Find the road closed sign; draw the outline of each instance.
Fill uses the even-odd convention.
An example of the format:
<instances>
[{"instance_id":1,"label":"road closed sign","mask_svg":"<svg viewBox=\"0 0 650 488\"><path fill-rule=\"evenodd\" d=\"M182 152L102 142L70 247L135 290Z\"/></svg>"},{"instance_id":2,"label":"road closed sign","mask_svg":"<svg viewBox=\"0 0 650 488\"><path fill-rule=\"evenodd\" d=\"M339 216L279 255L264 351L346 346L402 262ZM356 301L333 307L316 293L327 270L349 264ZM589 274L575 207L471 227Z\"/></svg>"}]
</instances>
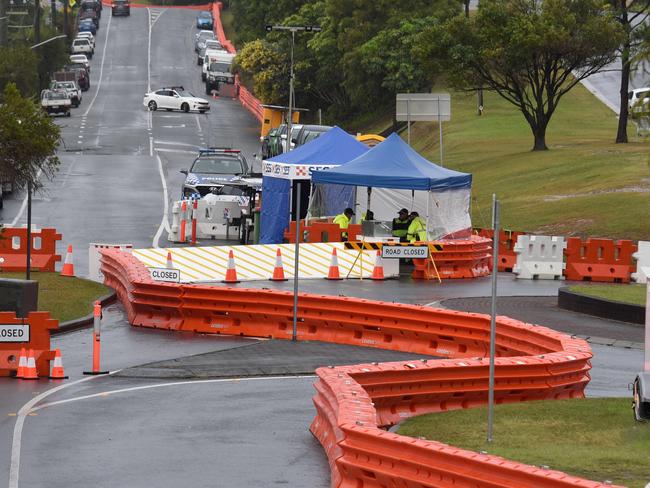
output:
<instances>
[{"instance_id":1,"label":"road closed sign","mask_svg":"<svg viewBox=\"0 0 650 488\"><path fill-rule=\"evenodd\" d=\"M421 259L428 258L429 254L429 250L427 246L400 246L382 245L382 258L407 259Z\"/></svg>"},{"instance_id":2,"label":"road closed sign","mask_svg":"<svg viewBox=\"0 0 650 488\"><path fill-rule=\"evenodd\" d=\"M176 282L180 282L180 270L169 268L149 268L151 278L155 281Z\"/></svg>"},{"instance_id":3,"label":"road closed sign","mask_svg":"<svg viewBox=\"0 0 650 488\"><path fill-rule=\"evenodd\" d=\"M0 343L5 342L30 342L30 327L28 324L24 325L10 325L0 324Z\"/></svg>"}]
</instances>

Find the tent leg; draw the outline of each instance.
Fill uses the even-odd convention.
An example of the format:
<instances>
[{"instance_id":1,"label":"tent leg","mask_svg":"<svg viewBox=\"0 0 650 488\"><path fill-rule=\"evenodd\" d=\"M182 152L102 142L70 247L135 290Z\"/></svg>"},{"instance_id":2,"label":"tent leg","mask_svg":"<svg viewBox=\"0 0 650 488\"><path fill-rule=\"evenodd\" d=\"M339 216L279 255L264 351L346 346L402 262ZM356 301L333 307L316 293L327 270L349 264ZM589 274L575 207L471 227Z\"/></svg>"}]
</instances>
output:
<instances>
[{"instance_id":1,"label":"tent leg","mask_svg":"<svg viewBox=\"0 0 650 488\"><path fill-rule=\"evenodd\" d=\"M442 283L437 267L433 258L432 249L431 251L431 246L429 246L429 257L432 264L436 273L437 278L440 284L441 283Z\"/></svg>"}]
</instances>

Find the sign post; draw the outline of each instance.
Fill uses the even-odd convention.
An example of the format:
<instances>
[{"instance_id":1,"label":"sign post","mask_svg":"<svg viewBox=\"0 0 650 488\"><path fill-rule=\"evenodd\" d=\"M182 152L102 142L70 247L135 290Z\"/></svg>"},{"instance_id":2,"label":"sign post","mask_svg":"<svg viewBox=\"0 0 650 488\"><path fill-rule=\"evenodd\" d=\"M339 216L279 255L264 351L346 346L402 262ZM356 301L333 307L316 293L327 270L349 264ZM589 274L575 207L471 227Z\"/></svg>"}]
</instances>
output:
<instances>
[{"instance_id":1,"label":"sign post","mask_svg":"<svg viewBox=\"0 0 650 488\"><path fill-rule=\"evenodd\" d=\"M405 93L396 95L396 121L407 121L407 139L410 146L410 124L414 121L437 121L439 126L440 161L440 165L443 165L443 142L442 121L450 121L451 117L451 96L447 93L423 93L417 94Z\"/></svg>"},{"instance_id":2,"label":"sign post","mask_svg":"<svg viewBox=\"0 0 650 488\"><path fill-rule=\"evenodd\" d=\"M488 400L488 423L487 442L491 443L493 439L494 396L495 382L496 324L496 308L497 286L498 256L499 232L499 202L493 193L493 261L491 299L490 345L489 379Z\"/></svg>"}]
</instances>

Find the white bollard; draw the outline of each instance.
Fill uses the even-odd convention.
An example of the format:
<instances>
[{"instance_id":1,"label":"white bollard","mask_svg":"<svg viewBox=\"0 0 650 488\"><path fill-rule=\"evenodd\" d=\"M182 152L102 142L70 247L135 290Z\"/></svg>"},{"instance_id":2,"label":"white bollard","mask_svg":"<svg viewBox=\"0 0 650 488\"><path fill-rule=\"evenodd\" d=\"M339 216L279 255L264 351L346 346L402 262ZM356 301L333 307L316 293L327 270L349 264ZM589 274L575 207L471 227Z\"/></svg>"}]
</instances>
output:
<instances>
[{"instance_id":1,"label":"white bollard","mask_svg":"<svg viewBox=\"0 0 650 488\"><path fill-rule=\"evenodd\" d=\"M519 235L514 249L517 255L516 265L513 268L513 272L518 279L545 279L554 280L563 278L564 262L564 251L566 244L564 237L551 236Z\"/></svg>"}]
</instances>

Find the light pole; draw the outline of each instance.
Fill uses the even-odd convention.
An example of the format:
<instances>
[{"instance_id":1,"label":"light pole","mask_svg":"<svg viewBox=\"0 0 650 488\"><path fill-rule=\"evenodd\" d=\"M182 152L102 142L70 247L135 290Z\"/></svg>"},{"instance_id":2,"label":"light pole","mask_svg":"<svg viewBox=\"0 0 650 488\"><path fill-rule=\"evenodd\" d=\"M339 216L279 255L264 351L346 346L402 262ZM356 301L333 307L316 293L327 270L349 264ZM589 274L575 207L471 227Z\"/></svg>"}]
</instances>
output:
<instances>
[{"instance_id":1,"label":"light pole","mask_svg":"<svg viewBox=\"0 0 650 488\"><path fill-rule=\"evenodd\" d=\"M288 110L286 152L291 151L292 119L293 114L294 94L293 86L294 80L294 54L295 36L296 32L320 32L321 28L317 26L296 26L268 25L264 27L268 33L274 30L290 31L291 35L289 99ZM298 290L299 261L300 224L301 182L299 179L296 186L295 202L296 200L296 217L294 261L294 292L293 319L292 340L297 341Z\"/></svg>"}]
</instances>

